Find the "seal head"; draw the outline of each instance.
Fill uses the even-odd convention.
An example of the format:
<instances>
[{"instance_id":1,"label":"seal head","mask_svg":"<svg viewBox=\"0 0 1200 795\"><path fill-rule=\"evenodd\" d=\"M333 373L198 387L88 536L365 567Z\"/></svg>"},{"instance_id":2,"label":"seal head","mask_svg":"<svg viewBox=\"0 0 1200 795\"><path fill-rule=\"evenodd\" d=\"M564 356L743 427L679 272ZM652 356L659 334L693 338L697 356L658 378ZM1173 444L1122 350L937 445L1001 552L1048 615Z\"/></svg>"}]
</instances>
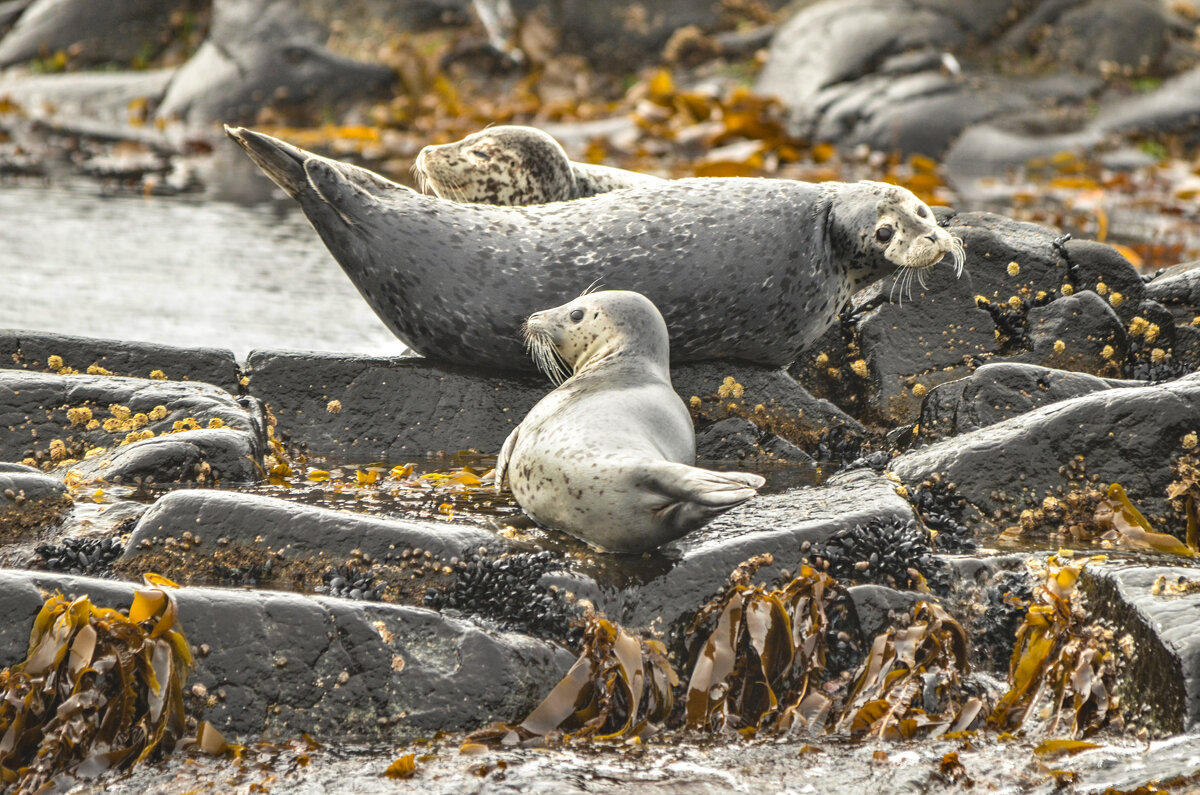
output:
<instances>
[{"instance_id":1,"label":"seal head","mask_svg":"<svg viewBox=\"0 0 1200 795\"><path fill-rule=\"evenodd\" d=\"M460 202L515 206L564 201L576 197L575 179L567 153L553 137L535 128L520 126L498 126L474 133L459 141L447 144L426 146L419 153L414 166L419 182L430 187L439 198Z\"/></svg>"},{"instance_id":2,"label":"seal head","mask_svg":"<svg viewBox=\"0 0 1200 795\"><path fill-rule=\"evenodd\" d=\"M571 200L664 180L653 176L610 167L572 162L559 142L545 132L534 127L508 125L487 128L454 143L425 146L418 155L413 169L422 188L427 186L440 198L465 203L478 203L502 206L524 206Z\"/></svg>"},{"instance_id":3,"label":"seal head","mask_svg":"<svg viewBox=\"0 0 1200 795\"><path fill-rule=\"evenodd\" d=\"M700 527L715 516L751 498L765 482L759 474L711 471L695 467L694 432L690 415L669 381L669 338L663 317L646 297L631 291L603 291L584 295L564 305L530 315L525 327L531 351L542 366L552 360L552 377L570 376L535 406L506 440L495 467L497 491L507 477L519 506L539 524L568 533L604 551L637 553L653 549Z\"/></svg>"}]
</instances>

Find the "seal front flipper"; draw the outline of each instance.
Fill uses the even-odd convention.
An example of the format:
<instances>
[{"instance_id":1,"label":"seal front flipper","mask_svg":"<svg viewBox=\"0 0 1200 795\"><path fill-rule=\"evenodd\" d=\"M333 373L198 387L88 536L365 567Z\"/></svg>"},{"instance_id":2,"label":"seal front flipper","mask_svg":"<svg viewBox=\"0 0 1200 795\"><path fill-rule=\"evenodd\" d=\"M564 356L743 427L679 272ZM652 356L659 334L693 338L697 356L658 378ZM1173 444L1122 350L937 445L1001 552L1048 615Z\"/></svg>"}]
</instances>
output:
<instances>
[{"instance_id":1,"label":"seal front flipper","mask_svg":"<svg viewBox=\"0 0 1200 795\"><path fill-rule=\"evenodd\" d=\"M494 471L494 489L497 493L501 492L513 450L516 444L520 430L520 424L507 436L498 455Z\"/></svg>"},{"instance_id":2,"label":"seal front flipper","mask_svg":"<svg viewBox=\"0 0 1200 795\"><path fill-rule=\"evenodd\" d=\"M681 535L704 524L717 515L750 499L765 482L764 478L756 474L736 472L718 472L666 461L642 463L638 476L642 487L662 497L664 504L655 509L655 518Z\"/></svg>"}]
</instances>

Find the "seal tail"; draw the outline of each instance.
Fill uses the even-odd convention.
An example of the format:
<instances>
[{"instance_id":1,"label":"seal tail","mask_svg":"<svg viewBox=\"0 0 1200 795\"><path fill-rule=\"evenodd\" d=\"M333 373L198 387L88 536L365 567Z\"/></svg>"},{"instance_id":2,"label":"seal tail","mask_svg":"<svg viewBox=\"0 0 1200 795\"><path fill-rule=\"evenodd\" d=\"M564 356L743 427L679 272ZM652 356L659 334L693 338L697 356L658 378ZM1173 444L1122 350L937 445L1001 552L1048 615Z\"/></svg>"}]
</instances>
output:
<instances>
[{"instance_id":1,"label":"seal tail","mask_svg":"<svg viewBox=\"0 0 1200 795\"><path fill-rule=\"evenodd\" d=\"M674 527L680 535L703 525L716 516L750 499L765 482L764 478L757 474L737 472L717 472L687 465L664 462L651 466L646 473L647 487L659 493L669 501L655 511L658 519Z\"/></svg>"}]
</instances>

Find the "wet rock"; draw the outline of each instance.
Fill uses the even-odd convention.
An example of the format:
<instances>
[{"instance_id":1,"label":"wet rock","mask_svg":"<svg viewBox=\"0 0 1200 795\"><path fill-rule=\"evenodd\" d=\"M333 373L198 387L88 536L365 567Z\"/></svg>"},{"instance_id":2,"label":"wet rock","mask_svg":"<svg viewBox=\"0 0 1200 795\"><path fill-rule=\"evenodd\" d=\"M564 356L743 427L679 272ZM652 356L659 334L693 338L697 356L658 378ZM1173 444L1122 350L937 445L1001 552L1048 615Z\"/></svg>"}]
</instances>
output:
<instances>
[{"instance_id":1,"label":"wet rock","mask_svg":"<svg viewBox=\"0 0 1200 795\"><path fill-rule=\"evenodd\" d=\"M1015 361L1028 360L1054 369L1091 373L1119 374L1128 350L1125 328L1111 304L1092 291L1088 290L1061 297L1044 306L1031 308L1026 315L1026 343L1032 350L1027 354L1013 357Z\"/></svg>"},{"instance_id":2,"label":"wet rock","mask_svg":"<svg viewBox=\"0 0 1200 795\"><path fill-rule=\"evenodd\" d=\"M59 372L63 367L83 373L94 367L102 368L112 375L149 378L157 371L171 381L197 381L213 384L237 395L241 375L232 351L212 348L184 348L153 343L111 340L23 330L0 330L0 368L21 369L44 372ZM56 355L61 362L57 361L50 362Z\"/></svg>"},{"instance_id":3,"label":"wet rock","mask_svg":"<svg viewBox=\"0 0 1200 795\"><path fill-rule=\"evenodd\" d=\"M396 77L391 68L360 62L332 53L323 46L327 36L316 23L287 0L214 0L209 36L187 63L179 69L155 113L162 120L181 119L193 125L221 122L233 124L254 122L265 107L290 119L290 114L303 116L367 98L384 96Z\"/></svg>"},{"instance_id":4,"label":"wet rock","mask_svg":"<svg viewBox=\"0 0 1200 795\"><path fill-rule=\"evenodd\" d=\"M376 357L277 351L252 351L248 360L251 371L250 392L268 406L278 421L281 436L315 454L342 460L398 460L440 451L450 452L470 448L483 452L499 451L505 438L553 385L537 377L486 374L434 363L420 357Z\"/></svg>"},{"instance_id":5,"label":"wet rock","mask_svg":"<svg viewBox=\"0 0 1200 795\"><path fill-rule=\"evenodd\" d=\"M65 520L72 512L72 502L62 482L31 467L9 463L0 463L0 547L17 542L27 542L44 538L51 534L54 528Z\"/></svg>"},{"instance_id":6,"label":"wet rock","mask_svg":"<svg viewBox=\"0 0 1200 795\"><path fill-rule=\"evenodd\" d=\"M1192 729L1200 722L1200 635L1197 631L1197 619L1200 614L1200 569L1189 567L1118 565L1091 566L1085 567L1079 585L1088 598L1087 605L1093 617L1101 619L1113 628L1118 645L1128 648L1120 680L1119 693L1127 727L1147 727L1152 736L1162 736Z\"/></svg>"},{"instance_id":7,"label":"wet rock","mask_svg":"<svg viewBox=\"0 0 1200 795\"><path fill-rule=\"evenodd\" d=\"M159 483L182 481L241 483L256 482L265 446L262 416L256 403L248 398L239 402L223 390L209 384L150 380L112 376L56 375L16 370L0 370L0 423L10 429L0 440L0 460L34 460L41 464L71 468L115 482L118 476L126 479L151 477Z\"/></svg>"},{"instance_id":8,"label":"wet rock","mask_svg":"<svg viewBox=\"0 0 1200 795\"><path fill-rule=\"evenodd\" d=\"M853 586L847 589L854 606L854 611L859 632L859 645L864 648L869 648L875 637L891 628L904 627L911 618L913 605L929 597L925 595L906 591L900 591L881 585L868 584Z\"/></svg>"},{"instance_id":9,"label":"wet rock","mask_svg":"<svg viewBox=\"0 0 1200 795\"><path fill-rule=\"evenodd\" d=\"M1200 262L1188 262L1167 269L1145 285L1146 296L1164 306L1173 314L1176 323L1189 326L1200 314Z\"/></svg>"},{"instance_id":10,"label":"wet rock","mask_svg":"<svg viewBox=\"0 0 1200 795\"><path fill-rule=\"evenodd\" d=\"M179 622L193 649L197 665L187 682L204 686L207 700L191 705L229 737L291 739L306 731L320 741L401 741L442 731L468 730L494 720L513 721L528 713L571 666L575 656L559 648L521 635L493 632L419 608L281 593L185 588L174 593L179 609ZM0 610L7 620L0 625L0 668L24 659L32 621L45 599L39 589L89 595L96 604L124 608L130 604L134 587L123 583L40 573L0 571Z\"/></svg>"},{"instance_id":11,"label":"wet rock","mask_svg":"<svg viewBox=\"0 0 1200 795\"><path fill-rule=\"evenodd\" d=\"M911 488L936 475L953 484L972 509L967 523L997 531L1016 524L1022 510L1039 508L1046 497L1061 498L1089 487L1120 483L1150 521L1163 533L1178 525L1165 499L1165 486L1173 480L1171 464L1183 452L1182 439L1200 427L1200 376L1189 376L1167 384L1104 390L1039 408L1022 415L912 451L892 460L888 468Z\"/></svg>"},{"instance_id":12,"label":"wet rock","mask_svg":"<svg viewBox=\"0 0 1200 795\"><path fill-rule=\"evenodd\" d=\"M251 393L268 405L277 420L282 437L314 454L342 460L399 460L432 453L472 449L482 452L495 452L532 406L554 387L538 376L473 371L415 356L377 357L301 352L253 351L249 358ZM778 442L760 432L758 446L788 460L796 454L784 441L811 448L835 436L847 449L864 434L861 424L827 401L815 399L782 370L724 363L679 366L671 371L676 392L690 405L699 422L714 422L734 416L746 418L764 432L782 437Z\"/></svg>"},{"instance_id":13,"label":"wet rock","mask_svg":"<svg viewBox=\"0 0 1200 795\"><path fill-rule=\"evenodd\" d=\"M0 40L0 68L42 57L51 57L60 52L65 53L72 66L115 64L129 65L140 59L143 64L169 44L177 32L173 29L184 14L193 16L202 9L203 3L193 0L108 0L98 3L87 0L36 0L20 15L11 31Z\"/></svg>"},{"instance_id":14,"label":"wet rock","mask_svg":"<svg viewBox=\"0 0 1200 795\"><path fill-rule=\"evenodd\" d=\"M41 565L33 567L69 574L89 574L107 573L112 563L121 555L125 545L119 536L95 537L76 537L65 537L58 543L39 544L35 551L40 559Z\"/></svg>"},{"instance_id":15,"label":"wet rock","mask_svg":"<svg viewBox=\"0 0 1200 795\"><path fill-rule=\"evenodd\" d=\"M837 452L849 458L854 458L866 432L860 423L829 401L812 397L786 370L733 363L702 363L682 365L672 368L672 382L676 391L689 406L697 419L712 422L733 418L747 419L756 426L808 451L815 452L820 445L835 442L844 449ZM770 444L769 439L761 439L760 444Z\"/></svg>"},{"instance_id":16,"label":"wet rock","mask_svg":"<svg viewBox=\"0 0 1200 795\"><path fill-rule=\"evenodd\" d=\"M733 461L758 458L792 462L812 462L813 458L799 448L776 435L764 432L749 420L738 418L729 418L715 423L697 433L696 442L697 458L724 461Z\"/></svg>"},{"instance_id":17,"label":"wet rock","mask_svg":"<svg viewBox=\"0 0 1200 795\"><path fill-rule=\"evenodd\" d=\"M271 560L273 564L256 578L266 580L287 578L282 569L291 563L311 571L341 563L353 557L364 562L395 565L407 569L416 549L415 563L442 566L482 546L497 550L520 548L482 528L442 522L387 519L299 504L271 497L214 491L175 491L160 498L139 520L119 564L121 570L138 574L152 570L184 582L204 582L214 577L213 563L232 570L255 564L261 569Z\"/></svg>"},{"instance_id":18,"label":"wet rock","mask_svg":"<svg viewBox=\"0 0 1200 795\"><path fill-rule=\"evenodd\" d=\"M1098 133L1126 133L1137 132L1150 134L1157 133L1182 132L1193 129L1200 118L1200 68L1192 68L1188 71L1165 80L1161 86L1147 94L1134 95L1108 103L1099 110L1088 128Z\"/></svg>"},{"instance_id":19,"label":"wet rock","mask_svg":"<svg viewBox=\"0 0 1200 795\"><path fill-rule=\"evenodd\" d=\"M597 583L594 593L581 590L579 595L591 598L611 617L630 627L656 626L678 632L696 610L715 595L738 564L762 553L772 553L775 563L760 570L753 581L775 582L784 570L794 572L838 532L874 521L885 523L903 523L912 519L912 508L896 493L896 484L868 470L859 470L832 477L824 487L794 489L784 493L763 495L719 517L705 527L643 558L608 556L614 559L596 562L601 568L587 572Z\"/></svg>"},{"instance_id":20,"label":"wet rock","mask_svg":"<svg viewBox=\"0 0 1200 795\"><path fill-rule=\"evenodd\" d=\"M1087 374L1058 370L1027 364L1004 362L984 365L966 377L935 387L924 399L918 424L921 438L932 441L973 431L1023 414L1035 408L1114 387L1118 383Z\"/></svg>"}]
</instances>

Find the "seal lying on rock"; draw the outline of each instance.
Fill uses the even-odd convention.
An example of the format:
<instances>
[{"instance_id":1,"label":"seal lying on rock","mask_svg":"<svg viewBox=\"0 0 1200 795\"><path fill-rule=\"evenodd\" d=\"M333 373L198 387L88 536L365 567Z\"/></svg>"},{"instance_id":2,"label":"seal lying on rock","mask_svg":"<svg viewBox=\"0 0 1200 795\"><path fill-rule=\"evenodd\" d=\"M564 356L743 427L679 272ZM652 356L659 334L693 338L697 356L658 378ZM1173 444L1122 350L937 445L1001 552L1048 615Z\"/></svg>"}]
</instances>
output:
<instances>
[{"instance_id":1,"label":"seal lying on rock","mask_svg":"<svg viewBox=\"0 0 1200 795\"><path fill-rule=\"evenodd\" d=\"M403 341L422 355L467 366L528 369L520 335L521 324L530 313L566 302L594 283L643 293L660 309L669 329L673 363L714 359L736 359L774 366L786 365L829 328L855 291L899 269L923 270L950 254L961 271L962 243L938 226L930 209L907 189L875 182L814 184L774 179L682 179L536 207L498 207L450 202L417 193L365 169L324 158L254 131L226 128L228 133L275 182L298 201L333 255L380 318Z\"/></svg>"},{"instance_id":2,"label":"seal lying on rock","mask_svg":"<svg viewBox=\"0 0 1200 795\"><path fill-rule=\"evenodd\" d=\"M422 185L428 185L438 197L452 201L509 206L532 205L583 198L620 189L664 182L661 178L616 168L572 162L558 142L544 131L532 127L511 125L491 127L453 143L425 146L417 156L414 171Z\"/></svg>"},{"instance_id":3,"label":"seal lying on rock","mask_svg":"<svg viewBox=\"0 0 1200 795\"><path fill-rule=\"evenodd\" d=\"M664 320L649 299L633 291L604 291L583 295L564 305L530 315L524 331L535 361L561 385L538 403L505 441L497 462L495 480L498 491L507 477L520 508L539 524L565 532L605 551L637 553L656 548L701 526L715 516L751 498L765 481L759 474L722 473L696 468L693 420L670 382L668 333ZM563 365L573 373L567 380Z\"/></svg>"}]
</instances>

